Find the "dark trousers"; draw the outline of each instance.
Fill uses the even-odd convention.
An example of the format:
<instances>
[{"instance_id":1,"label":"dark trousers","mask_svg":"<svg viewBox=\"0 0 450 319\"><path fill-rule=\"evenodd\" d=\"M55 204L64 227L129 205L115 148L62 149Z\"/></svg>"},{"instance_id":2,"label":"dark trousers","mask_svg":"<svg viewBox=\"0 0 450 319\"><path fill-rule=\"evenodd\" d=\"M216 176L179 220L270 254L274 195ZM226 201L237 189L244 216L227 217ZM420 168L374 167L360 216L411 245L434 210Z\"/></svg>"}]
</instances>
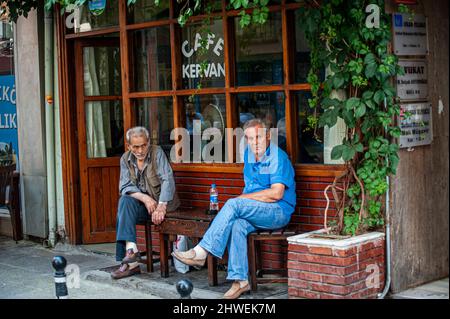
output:
<instances>
[{"instance_id":1,"label":"dark trousers","mask_svg":"<svg viewBox=\"0 0 450 319\"><path fill-rule=\"evenodd\" d=\"M119 198L117 219L116 228L116 260L121 261L125 257L126 247L126 241L128 241L136 243L136 223L146 222L150 217L144 204L138 200L128 195L124 195Z\"/></svg>"}]
</instances>

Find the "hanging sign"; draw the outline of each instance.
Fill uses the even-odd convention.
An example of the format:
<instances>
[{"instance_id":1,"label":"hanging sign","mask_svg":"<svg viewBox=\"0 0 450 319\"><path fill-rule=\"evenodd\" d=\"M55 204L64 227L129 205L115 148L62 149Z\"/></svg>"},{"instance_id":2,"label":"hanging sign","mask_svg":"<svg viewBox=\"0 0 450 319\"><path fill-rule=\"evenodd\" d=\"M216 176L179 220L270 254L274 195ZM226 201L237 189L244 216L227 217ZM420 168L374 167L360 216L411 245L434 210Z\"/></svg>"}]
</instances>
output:
<instances>
[{"instance_id":1,"label":"hanging sign","mask_svg":"<svg viewBox=\"0 0 450 319\"><path fill-rule=\"evenodd\" d=\"M91 13L95 16L101 15L104 11L106 6L106 0L90 0L88 3L89 9Z\"/></svg>"},{"instance_id":2,"label":"hanging sign","mask_svg":"<svg viewBox=\"0 0 450 319\"><path fill-rule=\"evenodd\" d=\"M0 165L16 164L16 169L18 169L18 143L17 126L16 103L16 99L15 78L12 74L7 76L0 76Z\"/></svg>"},{"instance_id":3,"label":"hanging sign","mask_svg":"<svg viewBox=\"0 0 450 319\"><path fill-rule=\"evenodd\" d=\"M427 55L428 53L427 19L424 15L414 14L412 18L409 14L397 13L393 13L393 31L394 53L397 55Z\"/></svg>"},{"instance_id":4,"label":"hanging sign","mask_svg":"<svg viewBox=\"0 0 450 319\"><path fill-rule=\"evenodd\" d=\"M423 103L405 104L401 105L400 124L401 133L400 142L400 148L407 148L431 144L433 138L432 129L432 104L427 102Z\"/></svg>"},{"instance_id":5,"label":"hanging sign","mask_svg":"<svg viewBox=\"0 0 450 319\"><path fill-rule=\"evenodd\" d=\"M425 60L399 60L399 64L404 70L405 74L401 76L397 76L397 94L401 101L422 100L426 100L428 97L428 92L427 65Z\"/></svg>"}]
</instances>

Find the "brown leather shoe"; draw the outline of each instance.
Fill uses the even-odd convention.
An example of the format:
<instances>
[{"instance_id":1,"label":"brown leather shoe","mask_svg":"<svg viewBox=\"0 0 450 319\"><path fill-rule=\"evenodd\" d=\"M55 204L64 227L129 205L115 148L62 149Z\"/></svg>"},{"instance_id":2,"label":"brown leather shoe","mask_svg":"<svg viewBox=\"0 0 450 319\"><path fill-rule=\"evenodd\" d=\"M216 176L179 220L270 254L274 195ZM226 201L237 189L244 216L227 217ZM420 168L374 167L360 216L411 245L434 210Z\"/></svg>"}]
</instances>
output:
<instances>
[{"instance_id":1,"label":"brown leather shoe","mask_svg":"<svg viewBox=\"0 0 450 319\"><path fill-rule=\"evenodd\" d=\"M111 277L114 279L119 279L142 273L141 272L139 266L136 267L131 269L130 268L128 264L123 263L118 269L111 273Z\"/></svg>"},{"instance_id":2,"label":"brown leather shoe","mask_svg":"<svg viewBox=\"0 0 450 319\"><path fill-rule=\"evenodd\" d=\"M232 285L230 289L224 294L223 298L226 299L236 299L240 297L241 295L242 294L250 292L250 286L248 283L243 287L241 289L240 284L238 281L235 281Z\"/></svg>"},{"instance_id":3,"label":"brown leather shoe","mask_svg":"<svg viewBox=\"0 0 450 319\"><path fill-rule=\"evenodd\" d=\"M183 263L190 266L202 266L205 264L206 258L201 259L197 258L196 257L196 253L194 249L190 249L189 251L183 252L176 251L172 252L172 256L176 258Z\"/></svg>"},{"instance_id":4,"label":"brown leather shoe","mask_svg":"<svg viewBox=\"0 0 450 319\"><path fill-rule=\"evenodd\" d=\"M135 262L141 262L141 257L139 251L135 252L131 248L126 251L126 256L122 259L122 263L126 263L127 264Z\"/></svg>"}]
</instances>

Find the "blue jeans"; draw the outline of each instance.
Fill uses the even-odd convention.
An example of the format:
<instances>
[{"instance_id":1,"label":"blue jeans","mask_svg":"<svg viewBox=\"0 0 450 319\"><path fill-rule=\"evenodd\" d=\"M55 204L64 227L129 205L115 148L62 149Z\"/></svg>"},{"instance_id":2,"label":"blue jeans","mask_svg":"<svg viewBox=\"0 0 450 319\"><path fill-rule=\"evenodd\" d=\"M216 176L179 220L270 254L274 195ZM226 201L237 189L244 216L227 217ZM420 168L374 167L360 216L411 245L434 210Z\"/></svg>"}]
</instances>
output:
<instances>
[{"instance_id":1,"label":"blue jeans","mask_svg":"<svg viewBox=\"0 0 450 319\"><path fill-rule=\"evenodd\" d=\"M284 212L277 203L266 203L254 200L241 198L235 198L227 201L223 207L214 219L199 245L213 255L221 259L227 246L228 248L228 280L248 280L247 235L252 232L258 229L276 229L281 228L288 224L292 213Z\"/></svg>"},{"instance_id":2,"label":"blue jeans","mask_svg":"<svg viewBox=\"0 0 450 319\"><path fill-rule=\"evenodd\" d=\"M126 241L128 241L136 243L136 223L147 221L150 217L144 204L138 200L128 195L124 195L119 198L116 228L116 260L121 261L125 256Z\"/></svg>"}]
</instances>

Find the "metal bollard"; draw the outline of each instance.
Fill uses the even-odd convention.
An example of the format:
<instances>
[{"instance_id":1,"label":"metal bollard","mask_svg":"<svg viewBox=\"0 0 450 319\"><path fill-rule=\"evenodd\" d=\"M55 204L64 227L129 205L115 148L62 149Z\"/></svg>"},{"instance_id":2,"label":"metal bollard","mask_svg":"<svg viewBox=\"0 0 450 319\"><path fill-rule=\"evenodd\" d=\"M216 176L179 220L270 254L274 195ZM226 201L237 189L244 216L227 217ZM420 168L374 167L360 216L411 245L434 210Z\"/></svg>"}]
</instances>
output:
<instances>
[{"instance_id":1,"label":"metal bollard","mask_svg":"<svg viewBox=\"0 0 450 319\"><path fill-rule=\"evenodd\" d=\"M56 292L56 298L59 299L68 299L68 292L66 282L66 275L65 270L67 263L66 259L62 256L55 256L52 261L52 265L53 267L56 271L54 275L55 284Z\"/></svg>"},{"instance_id":2,"label":"metal bollard","mask_svg":"<svg viewBox=\"0 0 450 319\"><path fill-rule=\"evenodd\" d=\"M191 294L193 290L193 286L192 282L186 279L184 279L177 282L176 287L177 290L180 295L181 299L191 299Z\"/></svg>"}]
</instances>

